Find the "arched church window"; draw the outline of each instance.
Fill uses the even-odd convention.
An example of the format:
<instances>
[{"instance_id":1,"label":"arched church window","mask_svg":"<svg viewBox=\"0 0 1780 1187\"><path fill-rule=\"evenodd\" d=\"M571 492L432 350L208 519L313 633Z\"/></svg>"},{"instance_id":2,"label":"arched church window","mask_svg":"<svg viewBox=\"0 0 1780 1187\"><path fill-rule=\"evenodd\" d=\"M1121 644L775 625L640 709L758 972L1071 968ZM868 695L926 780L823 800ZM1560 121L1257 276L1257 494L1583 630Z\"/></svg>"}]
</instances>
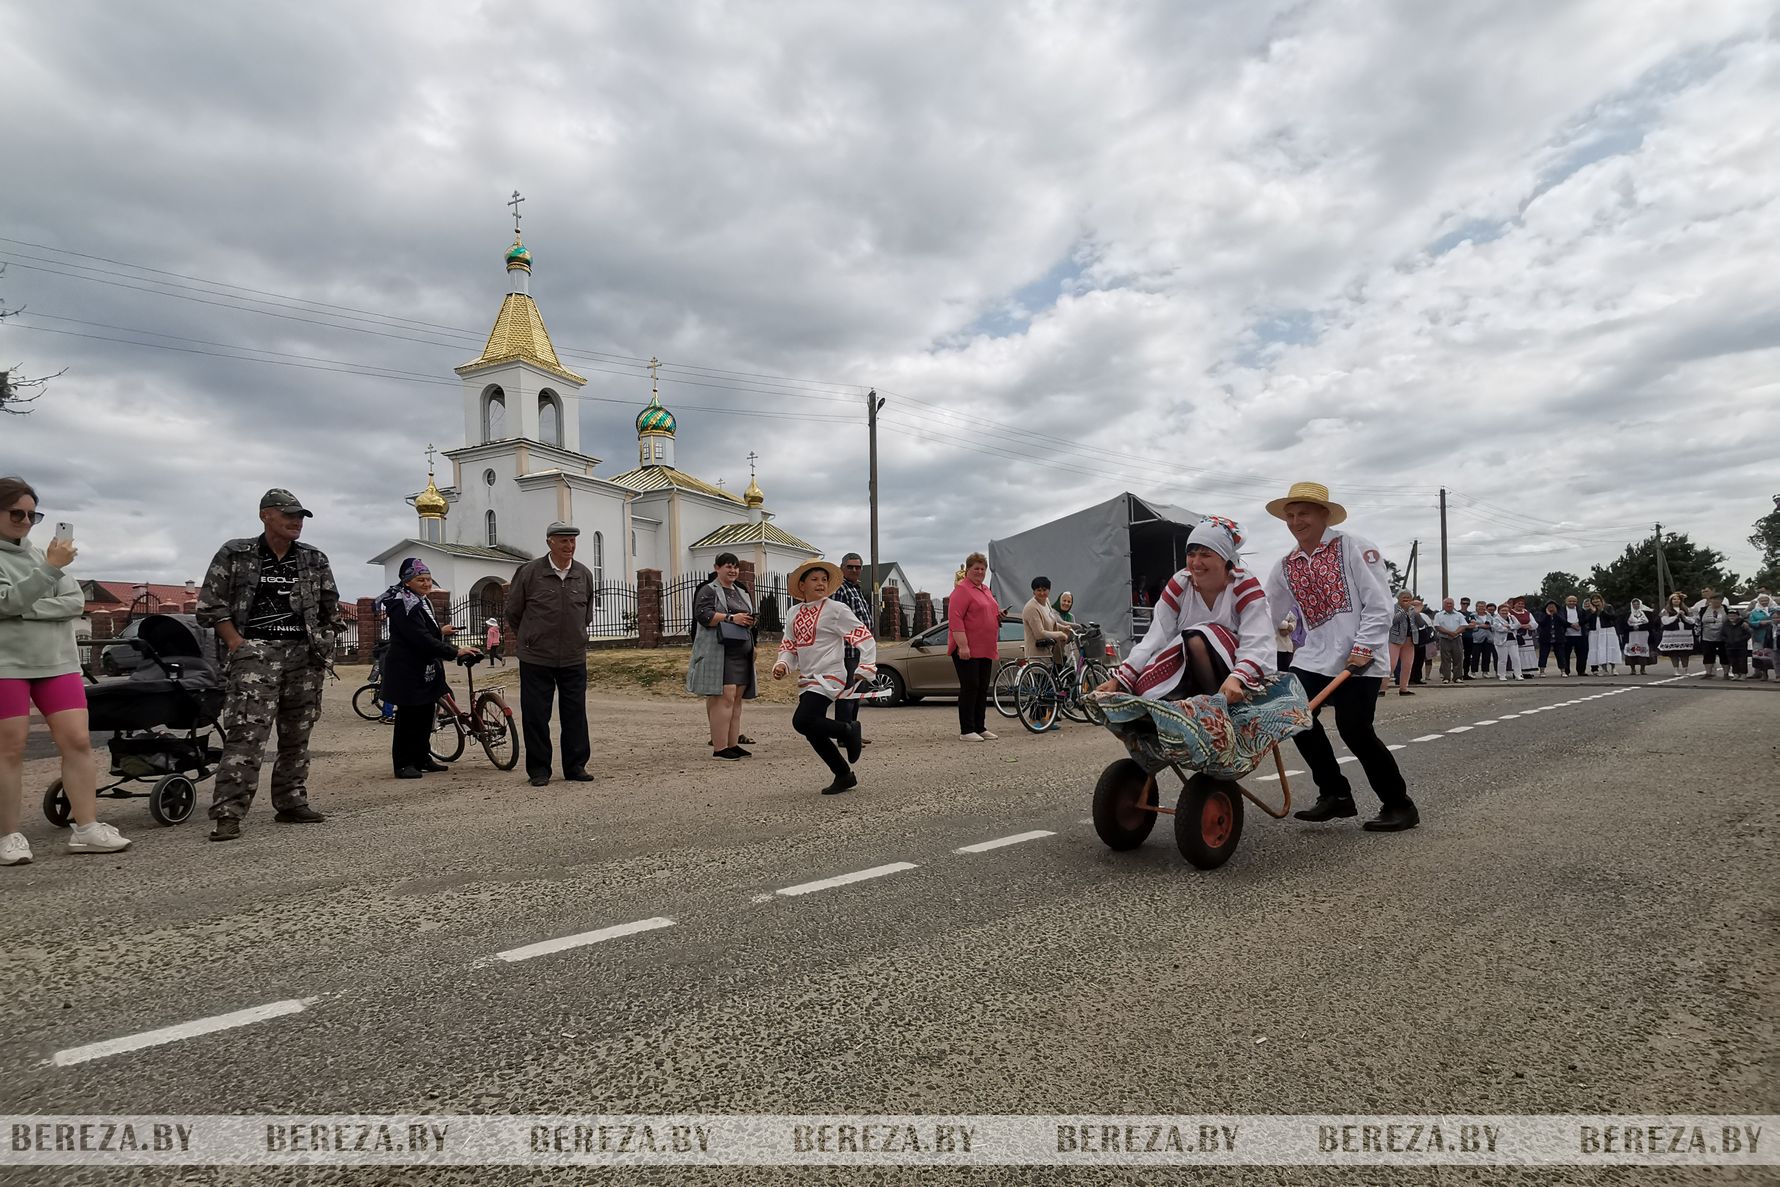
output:
<instances>
[{"instance_id":1,"label":"arched church window","mask_svg":"<svg viewBox=\"0 0 1780 1187\"><path fill-rule=\"evenodd\" d=\"M486 545L494 548L498 543L496 511L490 509L485 513Z\"/></svg>"},{"instance_id":2,"label":"arched church window","mask_svg":"<svg viewBox=\"0 0 1780 1187\"><path fill-rule=\"evenodd\" d=\"M503 390L498 386L492 386L485 391L483 401L483 441L496 441L506 437L505 424L506 404Z\"/></svg>"},{"instance_id":3,"label":"arched church window","mask_svg":"<svg viewBox=\"0 0 1780 1187\"><path fill-rule=\"evenodd\" d=\"M495 485L497 481L497 475L494 469L490 468L484 470L483 479L486 485L491 487Z\"/></svg>"},{"instance_id":4,"label":"arched church window","mask_svg":"<svg viewBox=\"0 0 1780 1187\"><path fill-rule=\"evenodd\" d=\"M539 439L542 443L555 446L562 446L562 421L563 411L557 394L548 388L540 392L538 399L539 419Z\"/></svg>"},{"instance_id":5,"label":"arched church window","mask_svg":"<svg viewBox=\"0 0 1780 1187\"><path fill-rule=\"evenodd\" d=\"M593 535L592 562L590 567L593 575L594 601L596 608L603 608L603 599L601 591L604 584L604 562L603 533L596 531Z\"/></svg>"}]
</instances>

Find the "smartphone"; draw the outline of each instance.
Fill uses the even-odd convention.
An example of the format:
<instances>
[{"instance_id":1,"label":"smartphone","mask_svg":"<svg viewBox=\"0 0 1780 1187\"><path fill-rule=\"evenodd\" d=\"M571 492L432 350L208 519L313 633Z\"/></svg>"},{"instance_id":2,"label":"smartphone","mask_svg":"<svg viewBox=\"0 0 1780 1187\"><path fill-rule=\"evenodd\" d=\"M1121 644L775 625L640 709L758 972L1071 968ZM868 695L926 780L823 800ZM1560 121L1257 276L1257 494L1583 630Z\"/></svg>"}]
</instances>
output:
<instances>
[{"instance_id":1,"label":"smartphone","mask_svg":"<svg viewBox=\"0 0 1780 1187\"><path fill-rule=\"evenodd\" d=\"M55 534L56 538L72 543L74 539L74 528L71 522L58 522Z\"/></svg>"}]
</instances>

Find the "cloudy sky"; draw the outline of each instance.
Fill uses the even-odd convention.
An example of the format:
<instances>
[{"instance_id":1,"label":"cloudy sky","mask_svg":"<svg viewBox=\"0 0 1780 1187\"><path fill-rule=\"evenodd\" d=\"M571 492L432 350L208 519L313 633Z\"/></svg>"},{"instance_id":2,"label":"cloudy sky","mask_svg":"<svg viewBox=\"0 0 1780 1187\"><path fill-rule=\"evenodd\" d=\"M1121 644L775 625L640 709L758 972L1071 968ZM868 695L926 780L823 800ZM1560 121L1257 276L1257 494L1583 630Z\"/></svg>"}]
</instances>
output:
<instances>
[{"instance_id":1,"label":"cloudy sky","mask_svg":"<svg viewBox=\"0 0 1780 1187\"><path fill-rule=\"evenodd\" d=\"M631 466L649 355L668 362L662 396L679 417L681 467L740 489L752 450L778 522L835 554L866 545L864 386L884 394L882 552L937 592L966 551L1125 489L1242 520L1268 558L1288 542L1261 505L1295 479L1325 480L1390 557L1438 544L1437 488L1450 489L1454 591L1494 595L1608 559L1657 519L1756 567L1745 538L1775 492L1780 320L1773 247L1780 224L1780 34L1771 4L1708 0L1052 3L686 4L420 2L130 6L76 0L0 6L0 142L6 167L0 299L28 311L0 328L0 365L65 373L27 417L0 419L0 468L33 478L51 518L77 521L83 577L185 579L226 536L251 532L259 491L287 484L319 513L310 529L352 594L381 584L366 560L413 529L403 498L424 482L424 446L462 444L456 366L477 354L504 291L509 192L523 190L535 293L566 364L587 375L582 441L608 475Z\"/></svg>"}]
</instances>

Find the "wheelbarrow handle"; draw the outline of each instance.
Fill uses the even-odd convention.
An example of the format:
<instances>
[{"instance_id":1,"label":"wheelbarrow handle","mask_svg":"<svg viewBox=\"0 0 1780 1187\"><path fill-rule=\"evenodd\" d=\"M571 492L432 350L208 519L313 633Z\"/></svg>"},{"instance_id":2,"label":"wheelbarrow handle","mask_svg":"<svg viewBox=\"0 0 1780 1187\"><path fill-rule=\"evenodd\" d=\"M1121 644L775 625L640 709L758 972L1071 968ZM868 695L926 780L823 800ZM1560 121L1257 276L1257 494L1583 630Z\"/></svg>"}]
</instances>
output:
<instances>
[{"instance_id":1,"label":"wheelbarrow handle","mask_svg":"<svg viewBox=\"0 0 1780 1187\"><path fill-rule=\"evenodd\" d=\"M1308 710L1313 713L1352 675L1351 670L1344 668L1320 693L1309 702Z\"/></svg>"}]
</instances>

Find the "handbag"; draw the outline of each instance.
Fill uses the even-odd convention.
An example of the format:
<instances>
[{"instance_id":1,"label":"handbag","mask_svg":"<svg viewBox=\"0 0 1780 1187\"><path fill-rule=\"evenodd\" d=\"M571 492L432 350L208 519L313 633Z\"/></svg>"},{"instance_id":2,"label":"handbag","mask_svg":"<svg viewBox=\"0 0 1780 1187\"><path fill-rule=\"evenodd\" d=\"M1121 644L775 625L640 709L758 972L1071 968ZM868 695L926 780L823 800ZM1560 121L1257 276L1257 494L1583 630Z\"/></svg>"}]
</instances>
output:
<instances>
[{"instance_id":1,"label":"handbag","mask_svg":"<svg viewBox=\"0 0 1780 1187\"><path fill-rule=\"evenodd\" d=\"M727 620L718 624L719 640L727 650L745 650L752 646L752 635L749 629Z\"/></svg>"}]
</instances>

